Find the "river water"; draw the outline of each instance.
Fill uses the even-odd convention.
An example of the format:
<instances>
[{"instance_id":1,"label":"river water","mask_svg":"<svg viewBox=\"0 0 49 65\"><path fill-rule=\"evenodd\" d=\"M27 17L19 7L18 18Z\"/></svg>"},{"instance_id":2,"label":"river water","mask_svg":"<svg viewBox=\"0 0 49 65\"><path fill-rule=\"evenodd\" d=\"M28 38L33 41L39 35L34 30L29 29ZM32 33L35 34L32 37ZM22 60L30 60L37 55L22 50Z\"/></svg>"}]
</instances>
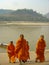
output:
<instances>
[{"instance_id":1,"label":"river water","mask_svg":"<svg viewBox=\"0 0 49 65\"><path fill-rule=\"evenodd\" d=\"M24 34L25 39L29 41L30 49L31 50L33 50L31 51L35 50L36 43L41 34L43 34L45 37L46 45L47 45L46 49L49 49L49 25L43 25L45 26L41 25L36 25L38 26L34 25L0 25L0 43L1 43L5 44L4 43L8 44L9 42L9 41L13 40L15 45L17 40L18 39L20 34ZM3 48L2 51L4 51ZM1 52L1 48L0 50Z\"/></svg>"}]
</instances>

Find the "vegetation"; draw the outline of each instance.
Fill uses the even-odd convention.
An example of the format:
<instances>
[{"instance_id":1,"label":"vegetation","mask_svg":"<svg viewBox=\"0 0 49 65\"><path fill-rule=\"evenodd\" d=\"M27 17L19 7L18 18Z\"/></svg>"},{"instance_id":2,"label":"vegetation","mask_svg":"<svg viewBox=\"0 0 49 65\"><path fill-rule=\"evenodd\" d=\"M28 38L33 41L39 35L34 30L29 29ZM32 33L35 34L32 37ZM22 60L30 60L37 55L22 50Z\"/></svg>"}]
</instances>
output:
<instances>
[{"instance_id":1,"label":"vegetation","mask_svg":"<svg viewBox=\"0 0 49 65\"><path fill-rule=\"evenodd\" d=\"M45 17L41 14L36 12L37 11L33 11L32 9L19 9L14 11L10 10L3 10L2 13L0 9L0 21L38 21L49 22L49 19Z\"/></svg>"}]
</instances>

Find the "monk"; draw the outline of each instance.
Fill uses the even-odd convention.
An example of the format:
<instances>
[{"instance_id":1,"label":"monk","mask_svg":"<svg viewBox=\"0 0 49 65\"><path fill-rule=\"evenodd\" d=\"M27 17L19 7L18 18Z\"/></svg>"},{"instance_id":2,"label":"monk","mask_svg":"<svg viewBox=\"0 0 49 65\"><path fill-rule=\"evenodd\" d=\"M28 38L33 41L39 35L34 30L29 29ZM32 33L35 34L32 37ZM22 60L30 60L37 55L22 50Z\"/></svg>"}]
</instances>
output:
<instances>
[{"instance_id":1,"label":"monk","mask_svg":"<svg viewBox=\"0 0 49 65\"><path fill-rule=\"evenodd\" d=\"M22 61L23 62L25 63L29 57L28 56L28 51L27 46L27 42L24 38L24 36L25 35L21 34L19 39L17 40L16 45L15 51L16 53L16 57L19 59L20 65L22 65Z\"/></svg>"},{"instance_id":2,"label":"monk","mask_svg":"<svg viewBox=\"0 0 49 65\"><path fill-rule=\"evenodd\" d=\"M29 59L30 59L29 50L29 42L27 41L26 46L26 50L25 54L26 52L26 58L28 58L24 61L25 60L22 60L24 63L28 61L26 60Z\"/></svg>"},{"instance_id":3,"label":"monk","mask_svg":"<svg viewBox=\"0 0 49 65\"><path fill-rule=\"evenodd\" d=\"M15 47L13 43L13 41L10 41L9 45L7 47L7 51L9 59L10 64L11 62L14 63L15 63Z\"/></svg>"},{"instance_id":4,"label":"monk","mask_svg":"<svg viewBox=\"0 0 49 65\"><path fill-rule=\"evenodd\" d=\"M46 44L44 39L44 35L41 35L40 38L37 43L36 48L36 53L37 57L36 58L36 63L39 59L40 62L44 62L45 60L44 52L45 50Z\"/></svg>"}]
</instances>

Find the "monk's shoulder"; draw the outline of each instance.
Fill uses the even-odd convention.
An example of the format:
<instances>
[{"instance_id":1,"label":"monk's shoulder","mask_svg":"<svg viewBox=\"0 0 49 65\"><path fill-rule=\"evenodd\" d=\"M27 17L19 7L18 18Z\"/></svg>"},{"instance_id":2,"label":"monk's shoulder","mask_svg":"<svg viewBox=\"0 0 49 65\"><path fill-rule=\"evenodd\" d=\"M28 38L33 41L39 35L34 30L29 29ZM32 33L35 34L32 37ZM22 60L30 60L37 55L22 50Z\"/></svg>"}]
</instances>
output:
<instances>
[{"instance_id":1,"label":"monk's shoulder","mask_svg":"<svg viewBox=\"0 0 49 65\"><path fill-rule=\"evenodd\" d=\"M26 39L23 40L26 41Z\"/></svg>"},{"instance_id":2,"label":"monk's shoulder","mask_svg":"<svg viewBox=\"0 0 49 65\"><path fill-rule=\"evenodd\" d=\"M25 42L27 42L25 38L24 41Z\"/></svg>"},{"instance_id":3,"label":"monk's shoulder","mask_svg":"<svg viewBox=\"0 0 49 65\"><path fill-rule=\"evenodd\" d=\"M7 49L11 48L10 47L9 43L7 46Z\"/></svg>"},{"instance_id":4,"label":"monk's shoulder","mask_svg":"<svg viewBox=\"0 0 49 65\"><path fill-rule=\"evenodd\" d=\"M16 45L21 45L21 41L22 42L19 38L16 42Z\"/></svg>"},{"instance_id":5,"label":"monk's shoulder","mask_svg":"<svg viewBox=\"0 0 49 65\"><path fill-rule=\"evenodd\" d=\"M38 46L39 46L41 41L39 40L41 39L37 40L36 48Z\"/></svg>"},{"instance_id":6,"label":"monk's shoulder","mask_svg":"<svg viewBox=\"0 0 49 65\"><path fill-rule=\"evenodd\" d=\"M46 41L44 39L44 44L46 47Z\"/></svg>"},{"instance_id":7,"label":"monk's shoulder","mask_svg":"<svg viewBox=\"0 0 49 65\"><path fill-rule=\"evenodd\" d=\"M15 47L14 43L13 46L14 47Z\"/></svg>"},{"instance_id":8,"label":"monk's shoulder","mask_svg":"<svg viewBox=\"0 0 49 65\"><path fill-rule=\"evenodd\" d=\"M15 42L17 43L21 40L19 39Z\"/></svg>"},{"instance_id":9,"label":"monk's shoulder","mask_svg":"<svg viewBox=\"0 0 49 65\"><path fill-rule=\"evenodd\" d=\"M45 43L46 43L45 39L44 42Z\"/></svg>"}]
</instances>

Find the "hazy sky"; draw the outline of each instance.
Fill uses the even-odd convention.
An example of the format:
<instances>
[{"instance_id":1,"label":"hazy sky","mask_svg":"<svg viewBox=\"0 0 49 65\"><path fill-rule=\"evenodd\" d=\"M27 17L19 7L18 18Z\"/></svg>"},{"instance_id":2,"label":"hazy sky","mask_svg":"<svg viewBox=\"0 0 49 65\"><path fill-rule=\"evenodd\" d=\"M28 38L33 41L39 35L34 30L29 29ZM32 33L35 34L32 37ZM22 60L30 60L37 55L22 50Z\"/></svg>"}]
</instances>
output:
<instances>
[{"instance_id":1,"label":"hazy sky","mask_svg":"<svg viewBox=\"0 0 49 65\"><path fill-rule=\"evenodd\" d=\"M41 13L44 14L49 12L49 0L0 0L0 9L14 9L14 10L18 9L22 9L26 8L29 9L33 9L33 10Z\"/></svg>"}]
</instances>

